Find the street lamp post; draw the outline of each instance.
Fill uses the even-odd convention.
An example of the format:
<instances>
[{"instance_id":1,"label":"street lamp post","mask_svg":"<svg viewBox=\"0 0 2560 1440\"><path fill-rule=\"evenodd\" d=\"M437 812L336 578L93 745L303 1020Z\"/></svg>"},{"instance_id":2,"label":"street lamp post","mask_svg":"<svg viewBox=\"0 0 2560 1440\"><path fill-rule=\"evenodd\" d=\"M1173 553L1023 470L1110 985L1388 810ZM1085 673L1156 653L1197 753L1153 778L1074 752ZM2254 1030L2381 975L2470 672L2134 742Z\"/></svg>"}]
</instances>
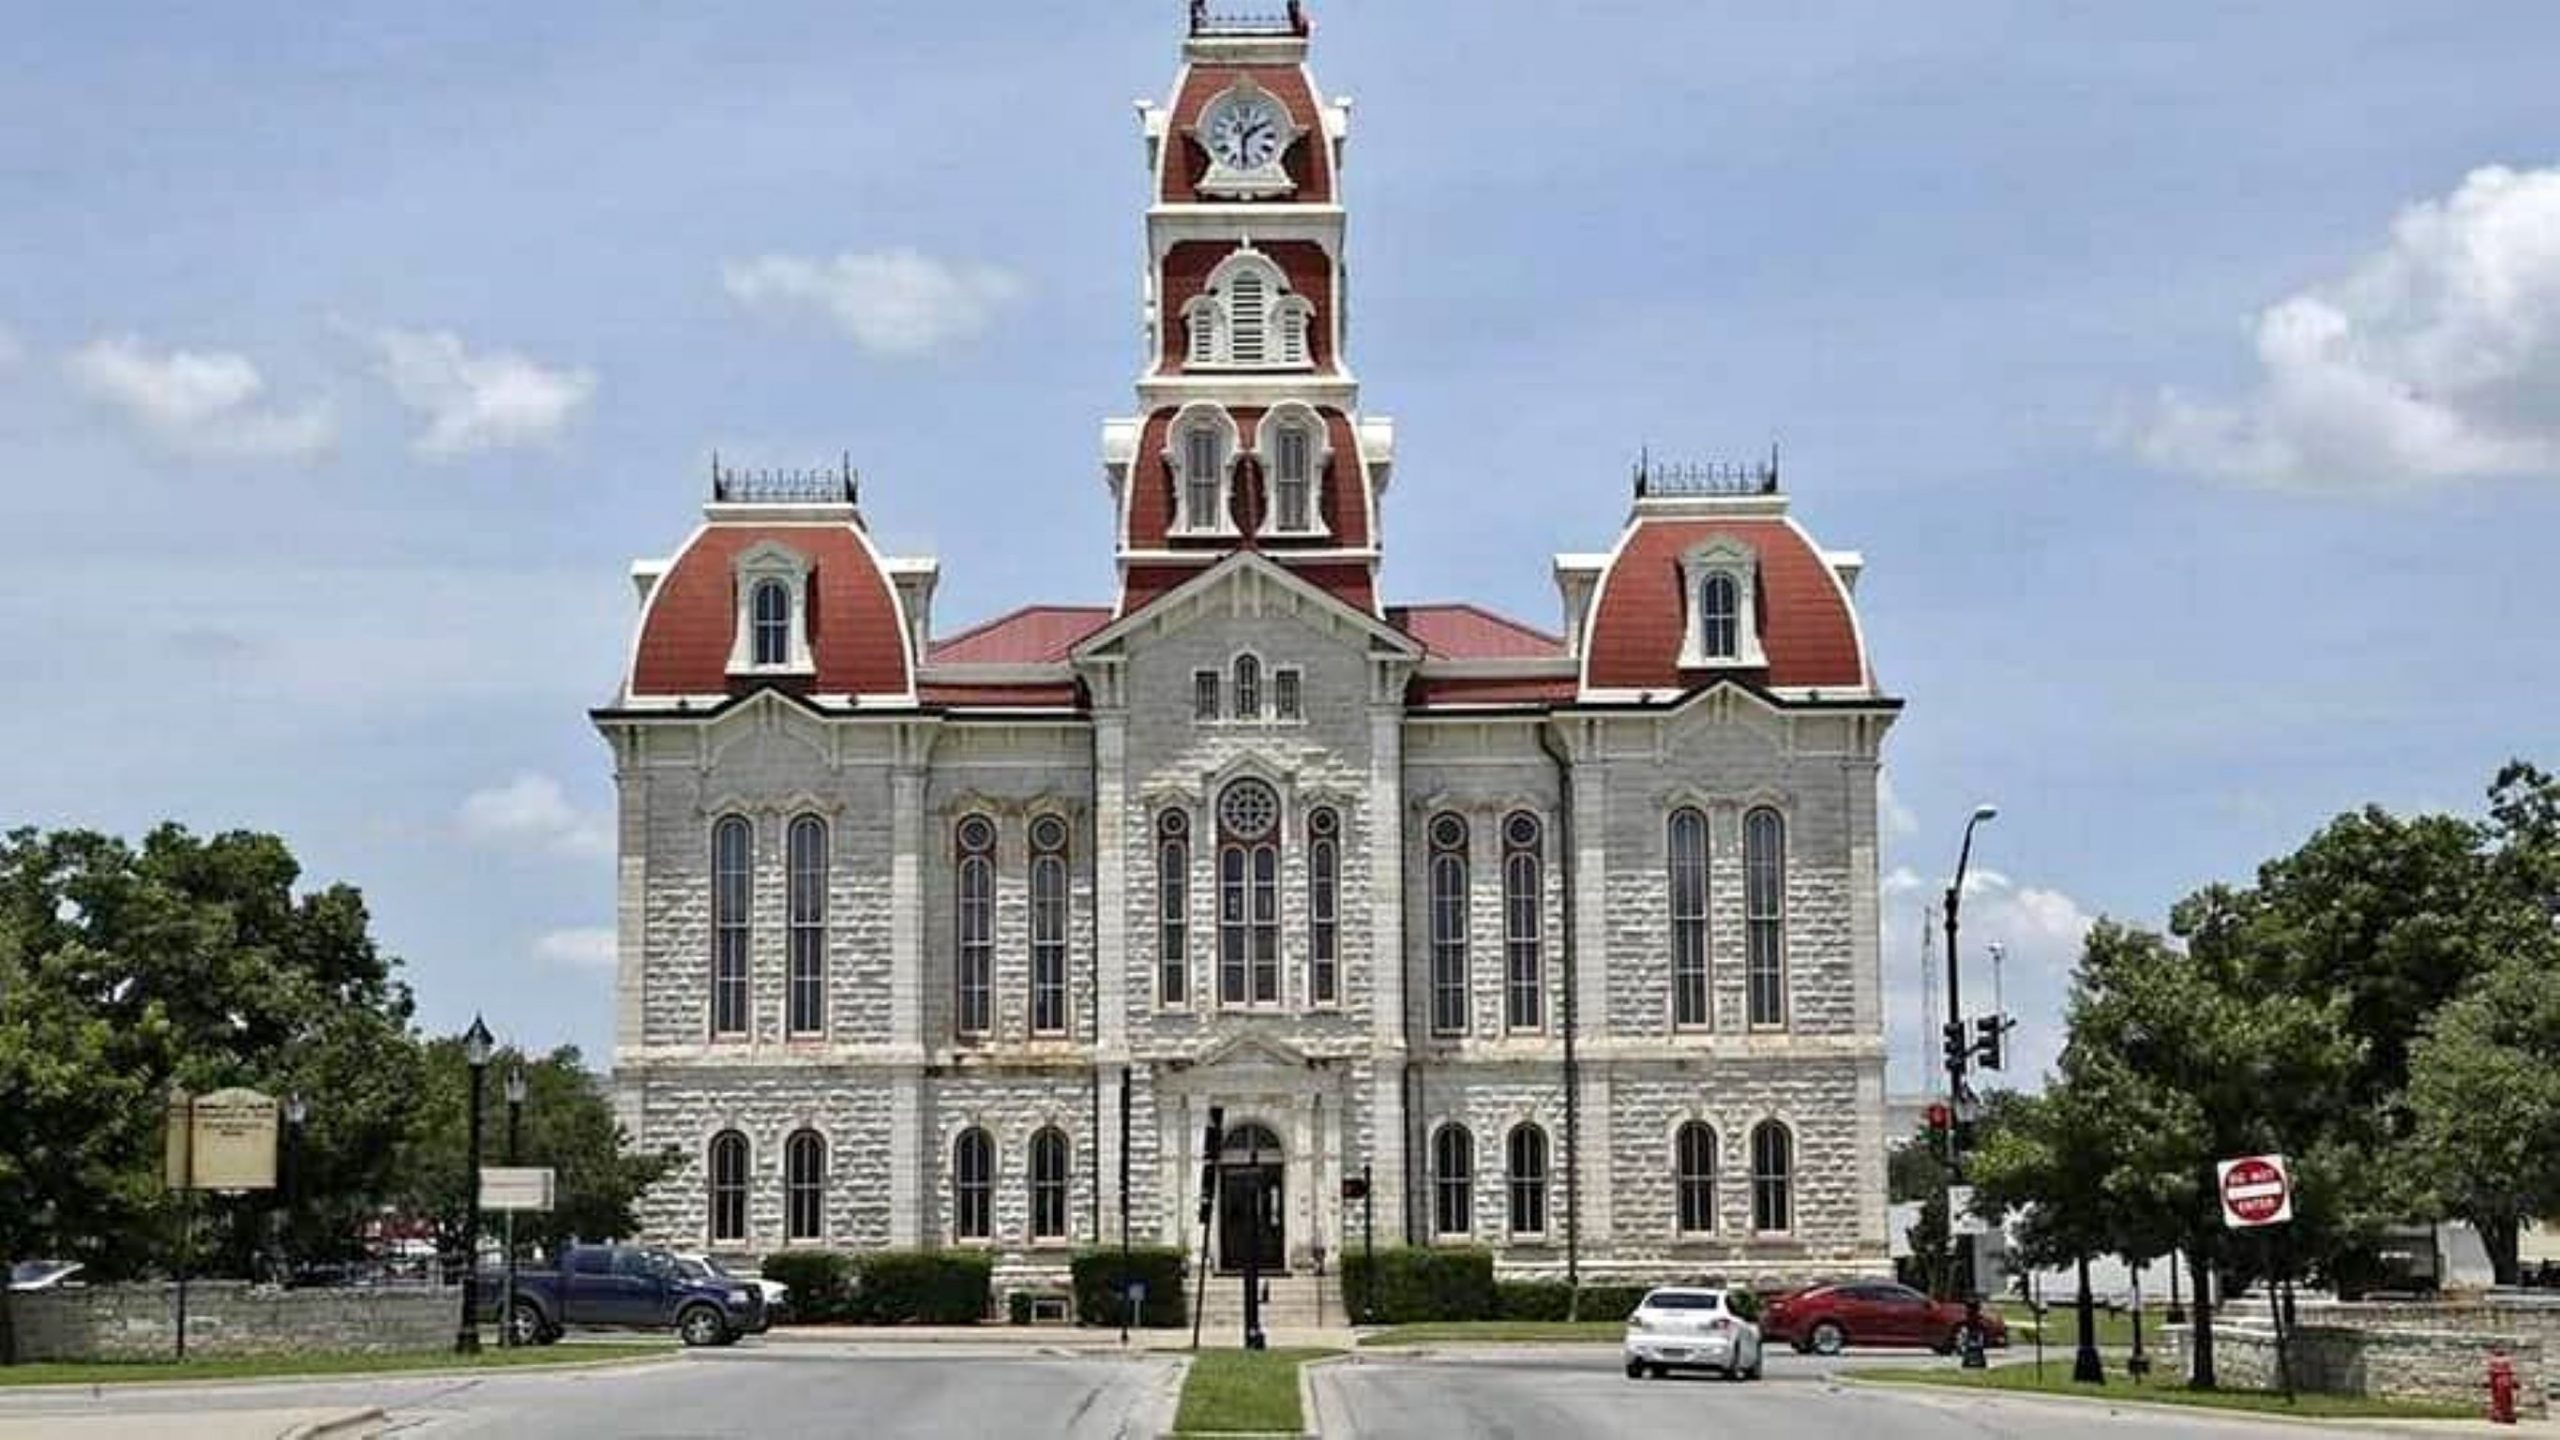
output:
<instances>
[{"instance_id":1,"label":"street lamp post","mask_svg":"<svg viewBox=\"0 0 2560 1440\"><path fill-rule=\"evenodd\" d=\"M502 1348L511 1347L517 1342L512 1321L515 1299L518 1256L515 1234L515 1212L510 1208L505 1214L505 1277L498 1314ZM511 1168L519 1164L519 1143L521 1115L527 1092L527 1079L520 1064L511 1065L504 1084L507 1113L505 1148L506 1162Z\"/></svg>"},{"instance_id":2,"label":"street lamp post","mask_svg":"<svg viewBox=\"0 0 2560 1440\"><path fill-rule=\"evenodd\" d=\"M1950 1044L1946 1058L1950 1118L1939 1200L1945 1249L1939 1269L1940 1299L1950 1298L1955 1285L1956 1240L1952 1200L1954 1177L1959 1155L1957 1122L1962 1116L1966 1054L1959 1045ZM1947 1016L1952 1032L1961 1035L1965 1026L1960 999L1960 951L1958 941L1960 900L1976 826L1997 817L1996 805L1977 804L1964 829L1957 866L1944 897Z\"/></svg>"},{"instance_id":3,"label":"street lamp post","mask_svg":"<svg viewBox=\"0 0 2560 1440\"><path fill-rule=\"evenodd\" d=\"M463 1228L464 1270L459 1321L454 1348L459 1355L476 1355L480 1349L476 1310L478 1226L481 1179L482 1107L486 1070L493 1051L493 1037L478 1014L462 1039L463 1056L469 1071L469 1102L467 1118L467 1192Z\"/></svg>"},{"instance_id":4,"label":"street lamp post","mask_svg":"<svg viewBox=\"0 0 2560 1440\"><path fill-rule=\"evenodd\" d=\"M281 1284L290 1287L294 1272L293 1228L299 1196L299 1160L303 1128L308 1117L308 1104L299 1093L288 1094L283 1109L285 1127L283 1139L282 1211L279 1241L279 1260L282 1271Z\"/></svg>"}]
</instances>

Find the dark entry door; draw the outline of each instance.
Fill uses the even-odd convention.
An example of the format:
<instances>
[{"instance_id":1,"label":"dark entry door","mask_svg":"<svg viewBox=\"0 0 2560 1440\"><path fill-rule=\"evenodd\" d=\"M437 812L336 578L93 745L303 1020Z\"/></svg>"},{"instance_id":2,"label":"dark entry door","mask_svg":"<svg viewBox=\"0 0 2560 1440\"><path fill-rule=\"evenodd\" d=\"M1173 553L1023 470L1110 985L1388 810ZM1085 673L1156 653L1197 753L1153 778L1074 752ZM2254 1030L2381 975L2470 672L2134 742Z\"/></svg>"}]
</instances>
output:
<instances>
[{"instance_id":1,"label":"dark entry door","mask_svg":"<svg viewBox=\"0 0 2560 1440\"><path fill-rule=\"evenodd\" d=\"M1229 1273L1243 1270L1247 1255L1258 1251L1260 1268L1274 1273L1282 1269L1287 1251L1285 1231L1285 1172L1276 1136L1264 1127L1248 1124L1231 1133L1223 1150L1219 1208L1219 1253L1221 1268ZM1256 1210L1261 1211L1258 1232L1255 1223Z\"/></svg>"}]
</instances>

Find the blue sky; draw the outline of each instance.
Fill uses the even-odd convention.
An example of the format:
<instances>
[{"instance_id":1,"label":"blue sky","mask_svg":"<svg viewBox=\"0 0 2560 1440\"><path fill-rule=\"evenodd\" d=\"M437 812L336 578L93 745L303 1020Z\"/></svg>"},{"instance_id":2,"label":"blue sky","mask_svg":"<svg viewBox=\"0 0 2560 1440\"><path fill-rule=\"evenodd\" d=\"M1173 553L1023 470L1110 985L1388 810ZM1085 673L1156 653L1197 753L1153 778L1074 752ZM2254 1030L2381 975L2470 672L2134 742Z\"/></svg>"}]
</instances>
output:
<instances>
[{"instance_id":1,"label":"blue sky","mask_svg":"<svg viewBox=\"0 0 2560 1440\"><path fill-rule=\"evenodd\" d=\"M1782 444L1797 511L1827 545L1865 550L1862 610L1883 677L1911 703L1890 745L1889 966L1899 1078L1917 1078L1920 893L1941 886L1966 809L1996 799L1966 943L2006 942L2027 1053L2050 1054L2062 978L2089 915L2155 920L2187 889L2248 871L2352 804L2470 809L2502 758L2550 751L2560 672L2547 537L2560 517L2560 179L2548 95L2560 17L2549 5L1410 5L1318 0L1318 80L1358 100L1351 151L1353 362L1401 437L1387 532L1394 599L1475 599L1552 626L1548 554L1613 538L1637 447L1713 459ZM1036 599L1107 601L1112 577L1096 427L1131 404L1144 178L1131 101L1170 84L1182 6L830 4L796 5L76 6L16 26L0 102L0 638L17 702L0 710L0 823L274 828L320 877L361 883L436 1027L484 1008L512 1036L606 1048L609 764L583 713L608 693L627 644L629 559L670 550L695 516L708 451L774 464L854 456L883 542L943 558L942 630Z\"/></svg>"}]
</instances>

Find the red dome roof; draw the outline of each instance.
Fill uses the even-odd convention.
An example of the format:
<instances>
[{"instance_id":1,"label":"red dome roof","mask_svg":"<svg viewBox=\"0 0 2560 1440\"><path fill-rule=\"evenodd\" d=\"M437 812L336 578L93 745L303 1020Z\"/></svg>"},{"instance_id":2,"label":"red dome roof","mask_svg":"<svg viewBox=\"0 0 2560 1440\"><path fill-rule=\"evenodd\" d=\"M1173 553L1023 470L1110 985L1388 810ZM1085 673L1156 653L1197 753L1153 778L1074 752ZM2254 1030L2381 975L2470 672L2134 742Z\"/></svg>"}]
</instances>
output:
<instances>
[{"instance_id":1,"label":"red dome roof","mask_svg":"<svg viewBox=\"0 0 2560 1440\"><path fill-rule=\"evenodd\" d=\"M1760 638L1768 662L1765 674L1751 673L1770 687L1865 690L1869 684L1865 655L1846 589L1801 529L1784 518L1700 518L1640 516L1620 544L1601 582L1589 631L1584 684L1591 689L1686 689L1725 671L1682 670L1678 663L1689 619L1681 567L1683 555L1718 538L1736 539L1756 552Z\"/></svg>"},{"instance_id":2,"label":"red dome roof","mask_svg":"<svg viewBox=\"0 0 2560 1440\"><path fill-rule=\"evenodd\" d=\"M800 555L810 567L808 632L815 673L805 688L822 695L906 696L911 688L904 618L895 593L861 531L851 524L717 523L701 528L653 589L642 616L628 687L630 697L723 695L734 687L728 671L738 619L734 562L760 542L771 541Z\"/></svg>"}]
</instances>

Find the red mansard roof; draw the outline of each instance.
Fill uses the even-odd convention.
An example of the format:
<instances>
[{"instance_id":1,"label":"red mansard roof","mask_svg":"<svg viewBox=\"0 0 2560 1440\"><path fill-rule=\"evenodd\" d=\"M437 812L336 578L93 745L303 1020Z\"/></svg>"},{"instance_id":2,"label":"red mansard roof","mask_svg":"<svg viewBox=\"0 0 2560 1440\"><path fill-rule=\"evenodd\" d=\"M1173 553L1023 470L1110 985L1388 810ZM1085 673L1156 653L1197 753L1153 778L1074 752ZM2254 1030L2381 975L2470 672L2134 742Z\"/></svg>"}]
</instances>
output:
<instances>
[{"instance_id":1,"label":"red mansard roof","mask_svg":"<svg viewBox=\"0 0 2560 1440\"><path fill-rule=\"evenodd\" d=\"M1557 637L1466 602L1387 607L1387 621L1422 643L1432 657L1448 659L1552 659L1564 656L1563 641Z\"/></svg>"},{"instance_id":2,"label":"red mansard roof","mask_svg":"<svg viewBox=\"0 0 2560 1440\"><path fill-rule=\"evenodd\" d=\"M1333 197L1329 147L1318 106L1304 69L1296 65L1197 65L1189 69L1172 106L1160 198L1169 203L1198 202L1197 183L1207 173L1208 156L1191 135L1200 115L1209 102L1247 74L1285 108L1300 134L1283 158L1283 166L1298 188L1288 199L1300 203L1330 203Z\"/></svg>"},{"instance_id":3,"label":"red mansard roof","mask_svg":"<svg viewBox=\"0 0 2560 1440\"><path fill-rule=\"evenodd\" d=\"M904 695L909 688L902 613L894 592L858 530L852 524L783 524L717 523L702 528L654 587L643 615L628 688L632 696L717 695L732 689L728 668L738 619L733 562L746 550L768 539L801 555L811 566L809 634L815 673L810 689L819 694Z\"/></svg>"},{"instance_id":4,"label":"red mansard roof","mask_svg":"<svg viewBox=\"0 0 2560 1440\"><path fill-rule=\"evenodd\" d=\"M1680 671L1677 662L1689 621L1680 560L1690 550L1722 536L1740 541L1756 551L1762 645L1769 663L1765 679L1770 686L1863 690L1869 683L1857 626L1842 585L1802 531L1786 520L1769 518L1700 519L1642 516L1622 542L1602 581L1589 630L1586 680L1593 689L1673 689L1703 682L1709 673Z\"/></svg>"},{"instance_id":5,"label":"red mansard roof","mask_svg":"<svg viewBox=\"0 0 2560 1440\"><path fill-rule=\"evenodd\" d=\"M1063 662L1075 645L1110 622L1113 613L1109 607L1032 605L1004 614L953 636L932 641L929 662L935 665L1012 664L1041 664Z\"/></svg>"}]
</instances>

